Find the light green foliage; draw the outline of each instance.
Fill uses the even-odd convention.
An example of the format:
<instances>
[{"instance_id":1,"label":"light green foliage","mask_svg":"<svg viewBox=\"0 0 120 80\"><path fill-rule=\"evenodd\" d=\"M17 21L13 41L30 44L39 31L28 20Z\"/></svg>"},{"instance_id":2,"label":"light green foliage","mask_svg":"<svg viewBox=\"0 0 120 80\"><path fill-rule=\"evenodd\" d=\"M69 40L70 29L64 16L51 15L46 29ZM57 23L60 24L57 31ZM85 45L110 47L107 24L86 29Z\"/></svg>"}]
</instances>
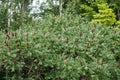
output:
<instances>
[{"instance_id":1,"label":"light green foliage","mask_svg":"<svg viewBox=\"0 0 120 80\"><path fill-rule=\"evenodd\" d=\"M116 22L116 27L120 29L120 20Z\"/></svg>"},{"instance_id":2,"label":"light green foliage","mask_svg":"<svg viewBox=\"0 0 120 80\"><path fill-rule=\"evenodd\" d=\"M47 16L41 21L37 21L31 24L25 26L15 31L9 30L5 30L4 32L0 31L0 80L12 80L34 80L32 79L39 80L115 80L113 79L118 80L120 79L120 67L119 63L120 59L120 47L119 49L120 43L119 45L120 37L120 31L115 31L114 29L110 29L107 27L102 27L101 25L97 24L92 24L83 19L79 16L73 16L70 15L66 16L61 16L63 17L55 16Z\"/></svg>"},{"instance_id":3,"label":"light green foliage","mask_svg":"<svg viewBox=\"0 0 120 80\"><path fill-rule=\"evenodd\" d=\"M113 25L116 21L116 17L114 13L113 14L113 10L109 8L107 4L98 4L99 13L98 13L94 15L94 20L93 18L92 23L97 23L95 22L100 23L101 23L105 25L109 26Z\"/></svg>"}]
</instances>

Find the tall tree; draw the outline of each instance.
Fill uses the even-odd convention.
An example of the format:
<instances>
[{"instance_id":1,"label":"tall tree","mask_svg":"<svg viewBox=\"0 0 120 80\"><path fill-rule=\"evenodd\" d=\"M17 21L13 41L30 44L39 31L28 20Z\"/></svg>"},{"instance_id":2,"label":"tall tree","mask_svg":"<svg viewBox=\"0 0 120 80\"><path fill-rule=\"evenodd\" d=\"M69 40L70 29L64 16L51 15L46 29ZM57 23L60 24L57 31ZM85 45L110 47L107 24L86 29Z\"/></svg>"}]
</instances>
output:
<instances>
[{"instance_id":1,"label":"tall tree","mask_svg":"<svg viewBox=\"0 0 120 80\"><path fill-rule=\"evenodd\" d=\"M0 22L0 24L3 24L1 25L0 26L2 26L2 28L13 26L15 26L15 22L18 27L18 24L21 25L21 21L23 20L24 16L27 16L25 15L27 11L28 12L29 12L28 5L33 1L31 0L0 0L3 2L0 4L1 8L0 6L1 10L2 13L0 14L1 18L3 16L7 16L3 18L0 19L3 19L3 22ZM22 18L20 19L18 21L18 18ZM12 21L12 25L11 23Z\"/></svg>"}]
</instances>

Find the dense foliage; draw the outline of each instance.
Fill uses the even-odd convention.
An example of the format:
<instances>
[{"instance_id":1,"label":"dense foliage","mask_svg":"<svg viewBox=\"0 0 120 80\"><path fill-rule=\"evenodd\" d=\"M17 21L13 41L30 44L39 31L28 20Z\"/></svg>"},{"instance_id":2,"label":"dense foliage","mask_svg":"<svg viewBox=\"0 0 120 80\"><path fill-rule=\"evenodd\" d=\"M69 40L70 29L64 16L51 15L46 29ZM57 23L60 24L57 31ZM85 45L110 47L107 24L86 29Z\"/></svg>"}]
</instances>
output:
<instances>
[{"instance_id":1,"label":"dense foliage","mask_svg":"<svg viewBox=\"0 0 120 80\"><path fill-rule=\"evenodd\" d=\"M99 13L98 13L94 15L93 14L94 18L92 21L94 24L94 22L101 23L104 25L110 26L114 24L115 24L116 20L116 18L115 14L114 14L112 9L108 8L107 4L103 3L105 4L98 4Z\"/></svg>"},{"instance_id":2,"label":"dense foliage","mask_svg":"<svg viewBox=\"0 0 120 80\"><path fill-rule=\"evenodd\" d=\"M1 0L0 3L0 61L0 80L119 80L120 78L120 6L120 0L46 0L47 2L41 5L40 9L41 13L38 12L34 14L30 14L31 9L32 9L31 5L33 0ZM37 20L33 20L35 14L42 18Z\"/></svg>"},{"instance_id":3,"label":"dense foliage","mask_svg":"<svg viewBox=\"0 0 120 80\"><path fill-rule=\"evenodd\" d=\"M62 17L56 16L46 16L43 20L39 21L36 21L30 24L25 25L19 29L17 30L8 29L1 31L0 32L0 79L2 80L6 79L7 80L26 80L24 79L33 80L119 80L120 78L120 30L111 29L107 27L105 27L99 24L94 24L90 23L84 19L79 16L68 16L70 15Z\"/></svg>"}]
</instances>

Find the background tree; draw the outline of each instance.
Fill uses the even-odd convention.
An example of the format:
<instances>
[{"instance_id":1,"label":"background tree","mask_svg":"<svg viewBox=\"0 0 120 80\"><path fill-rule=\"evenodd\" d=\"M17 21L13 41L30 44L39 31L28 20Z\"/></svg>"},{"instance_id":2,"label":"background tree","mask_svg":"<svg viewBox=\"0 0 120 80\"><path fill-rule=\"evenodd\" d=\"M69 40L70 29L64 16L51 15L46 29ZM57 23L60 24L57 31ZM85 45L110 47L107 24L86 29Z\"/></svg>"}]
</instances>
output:
<instances>
[{"instance_id":1,"label":"background tree","mask_svg":"<svg viewBox=\"0 0 120 80\"><path fill-rule=\"evenodd\" d=\"M114 10L116 17L117 20L120 20L120 0L107 0L107 2L111 9L112 8Z\"/></svg>"},{"instance_id":2,"label":"background tree","mask_svg":"<svg viewBox=\"0 0 120 80\"><path fill-rule=\"evenodd\" d=\"M8 26L7 21L8 23L8 13L7 15L8 11L6 6L5 8L5 3L1 3L3 4L0 4L0 29L5 28Z\"/></svg>"},{"instance_id":3,"label":"background tree","mask_svg":"<svg viewBox=\"0 0 120 80\"><path fill-rule=\"evenodd\" d=\"M65 13L69 14L80 15L90 20L94 19L93 18L93 14L94 15L99 12L98 7L97 5L100 4L107 3L107 7L108 6L112 9L116 16L116 19L119 20L120 16L120 6L119 8L120 4L119 2L120 0L63 0L62 9L63 14L67 14ZM58 13L59 11L59 7L54 5L53 3L56 1L59 1L57 0L47 0L47 1L49 5L49 9L47 8L48 9L44 9L44 13L59 15L59 13Z\"/></svg>"},{"instance_id":4,"label":"background tree","mask_svg":"<svg viewBox=\"0 0 120 80\"><path fill-rule=\"evenodd\" d=\"M1 17L2 22L0 22L1 26L0 24L1 28L6 28L11 26L17 28L23 23L25 22L23 21L26 21L28 17L28 13L30 12L29 6L28 8L29 4L33 3L32 2L32 0L0 0L2 1L0 5L1 11L0 17Z\"/></svg>"},{"instance_id":5,"label":"background tree","mask_svg":"<svg viewBox=\"0 0 120 80\"><path fill-rule=\"evenodd\" d=\"M51 14L55 15L59 15L59 5L55 5L58 4L55 2L59 0L47 0L47 1L42 3L40 9L44 11L40 14L42 15Z\"/></svg>"},{"instance_id":6,"label":"background tree","mask_svg":"<svg viewBox=\"0 0 120 80\"><path fill-rule=\"evenodd\" d=\"M101 23L108 26L112 26L116 21L116 17L115 14L114 14L112 9L107 6L107 2L105 5L105 3L103 4L98 4L99 13L95 14L94 16L93 14L94 18L92 21L93 23L96 22L94 23L98 22L96 23Z\"/></svg>"}]
</instances>

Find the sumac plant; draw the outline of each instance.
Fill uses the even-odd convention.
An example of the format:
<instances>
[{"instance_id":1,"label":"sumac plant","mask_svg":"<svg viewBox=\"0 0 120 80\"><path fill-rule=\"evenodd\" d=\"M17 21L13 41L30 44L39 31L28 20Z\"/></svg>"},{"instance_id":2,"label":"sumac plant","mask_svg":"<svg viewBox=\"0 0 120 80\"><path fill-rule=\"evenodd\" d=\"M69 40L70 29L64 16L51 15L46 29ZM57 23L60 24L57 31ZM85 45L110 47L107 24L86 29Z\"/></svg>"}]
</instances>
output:
<instances>
[{"instance_id":1,"label":"sumac plant","mask_svg":"<svg viewBox=\"0 0 120 80\"><path fill-rule=\"evenodd\" d=\"M0 80L54 80L119 80L120 78L120 31L118 30L111 29L107 27L102 27L102 25L98 24L92 24L82 18L78 16L71 16L67 16L57 17L53 16L49 16L40 21L33 22L32 24L26 25L23 27L15 31L6 29L7 30L1 31L0 32Z\"/></svg>"}]
</instances>

